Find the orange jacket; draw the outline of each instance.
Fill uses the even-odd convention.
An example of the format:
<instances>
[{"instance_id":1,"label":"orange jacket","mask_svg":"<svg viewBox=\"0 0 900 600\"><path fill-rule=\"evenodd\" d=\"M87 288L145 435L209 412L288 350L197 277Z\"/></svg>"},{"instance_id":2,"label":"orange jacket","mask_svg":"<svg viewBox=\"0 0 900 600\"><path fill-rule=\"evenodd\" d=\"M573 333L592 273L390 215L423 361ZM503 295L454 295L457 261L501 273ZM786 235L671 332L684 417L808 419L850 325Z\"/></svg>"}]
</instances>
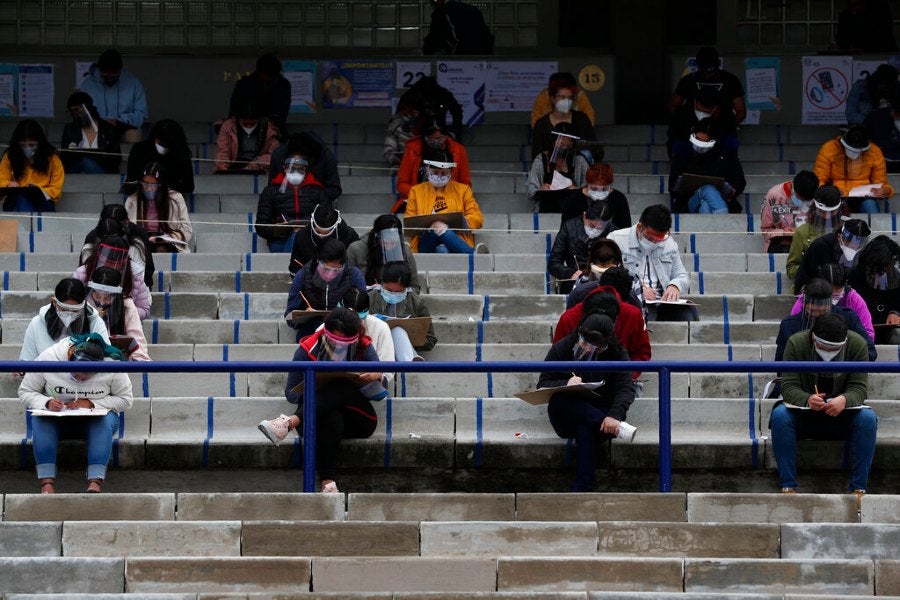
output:
<instances>
[{"instance_id":1,"label":"orange jacket","mask_svg":"<svg viewBox=\"0 0 900 600\"><path fill-rule=\"evenodd\" d=\"M421 137L416 137L407 141L405 151L398 170L397 179L397 193L403 198L408 198L411 188L419 183L418 174L423 158L423 142ZM457 165L452 171L451 176L452 180L471 186L471 176L467 152L463 145L448 137L448 149Z\"/></svg>"},{"instance_id":2,"label":"orange jacket","mask_svg":"<svg viewBox=\"0 0 900 600\"><path fill-rule=\"evenodd\" d=\"M440 211L451 212L463 212L470 230L481 229L483 225L484 217L473 195L471 187L451 180L444 189L441 195L441 206L437 207ZM404 217L432 214L435 210L438 197L436 190L429 181L413 186L410 193ZM458 236L474 247L474 237L470 231L455 231ZM416 251L419 235L414 235L410 241L411 250Z\"/></svg>"},{"instance_id":3,"label":"orange jacket","mask_svg":"<svg viewBox=\"0 0 900 600\"><path fill-rule=\"evenodd\" d=\"M893 195L893 189L887 182L886 164L881 149L874 144L857 159L851 160L847 158L839 136L824 143L818 152L815 162L814 171L819 180L820 186L829 183L839 188L843 197L848 196L851 189L860 185L881 183Z\"/></svg>"}]
</instances>

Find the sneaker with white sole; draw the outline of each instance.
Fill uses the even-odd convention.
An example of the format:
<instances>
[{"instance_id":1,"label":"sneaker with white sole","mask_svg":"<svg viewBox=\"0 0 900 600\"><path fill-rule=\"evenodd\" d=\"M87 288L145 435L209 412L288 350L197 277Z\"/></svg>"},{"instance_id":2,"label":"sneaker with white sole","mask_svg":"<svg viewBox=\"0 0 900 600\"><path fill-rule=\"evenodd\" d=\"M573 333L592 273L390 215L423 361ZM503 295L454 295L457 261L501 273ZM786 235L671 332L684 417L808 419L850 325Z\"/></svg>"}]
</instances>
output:
<instances>
[{"instance_id":1,"label":"sneaker with white sole","mask_svg":"<svg viewBox=\"0 0 900 600\"><path fill-rule=\"evenodd\" d=\"M290 417L283 414L274 419L261 421L258 425L258 429L272 442L277 445L286 438L291 429L290 421Z\"/></svg>"},{"instance_id":2,"label":"sneaker with white sole","mask_svg":"<svg viewBox=\"0 0 900 600\"><path fill-rule=\"evenodd\" d=\"M474 248L474 253L477 254L487 254L489 253L489 249L486 243L477 243Z\"/></svg>"}]
</instances>

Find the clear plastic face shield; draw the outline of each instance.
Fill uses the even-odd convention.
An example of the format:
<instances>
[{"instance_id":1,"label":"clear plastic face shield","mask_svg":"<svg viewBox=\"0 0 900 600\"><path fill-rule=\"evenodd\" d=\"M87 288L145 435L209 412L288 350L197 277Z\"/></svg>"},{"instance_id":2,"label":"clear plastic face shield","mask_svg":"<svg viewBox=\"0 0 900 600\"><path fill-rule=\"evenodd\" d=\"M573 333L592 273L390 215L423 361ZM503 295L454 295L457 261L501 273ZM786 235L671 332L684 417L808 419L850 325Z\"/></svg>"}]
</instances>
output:
<instances>
[{"instance_id":1,"label":"clear plastic face shield","mask_svg":"<svg viewBox=\"0 0 900 600\"><path fill-rule=\"evenodd\" d=\"M402 242L399 230L395 228L391 228L378 231L378 244L381 250L382 258L384 264L389 262L402 261L404 260L402 249Z\"/></svg>"},{"instance_id":2,"label":"clear plastic face shield","mask_svg":"<svg viewBox=\"0 0 900 600\"><path fill-rule=\"evenodd\" d=\"M70 361L78 363L85 362L97 362L94 356L90 355L83 350L83 345L75 348L71 356ZM81 382L86 381L94 377L97 373L93 372L71 372L70 375L73 380Z\"/></svg>"},{"instance_id":3,"label":"clear plastic face shield","mask_svg":"<svg viewBox=\"0 0 900 600\"><path fill-rule=\"evenodd\" d=\"M550 157L549 163L553 165L563 162L570 165L574 159L574 150L575 142L579 140L579 137L559 132L553 132L556 138Z\"/></svg>"},{"instance_id":4,"label":"clear plastic face shield","mask_svg":"<svg viewBox=\"0 0 900 600\"><path fill-rule=\"evenodd\" d=\"M586 340L584 335L580 335L573 349L573 358L578 361L588 361L592 360L598 355L604 353L608 346L608 343L600 343L600 340L591 338L595 343Z\"/></svg>"},{"instance_id":5,"label":"clear plastic face shield","mask_svg":"<svg viewBox=\"0 0 900 600\"><path fill-rule=\"evenodd\" d=\"M349 336L343 336L329 331L325 328L324 334L321 338L325 350L330 360L335 362L348 360L351 347L359 340L359 335Z\"/></svg>"},{"instance_id":6,"label":"clear plastic face shield","mask_svg":"<svg viewBox=\"0 0 900 600\"><path fill-rule=\"evenodd\" d=\"M839 222L840 216L840 204L833 206L829 206L815 199L810 207L808 221L815 230L825 233L832 231L835 225Z\"/></svg>"},{"instance_id":7,"label":"clear plastic face shield","mask_svg":"<svg viewBox=\"0 0 900 600\"><path fill-rule=\"evenodd\" d=\"M843 341L835 342L829 341L812 334L812 338L816 352L823 361L841 360L843 356L843 352L846 344L846 337Z\"/></svg>"},{"instance_id":8,"label":"clear plastic face shield","mask_svg":"<svg viewBox=\"0 0 900 600\"><path fill-rule=\"evenodd\" d=\"M452 175L452 169L456 167L458 163L452 162L445 162L430 160L423 160L423 164L426 165L425 170L427 180L436 188L441 188L447 185L451 179Z\"/></svg>"},{"instance_id":9,"label":"clear plastic face shield","mask_svg":"<svg viewBox=\"0 0 900 600\"><path fill-rule=\"evenodd\" d=\"M858 236L849 231L845 225L841 230L839 237L839 241L844 258L848 263L852 263L858 253L867 243L869 237Z\"/></svg>"},{"instance_id":10,"label":"clear plastic face shield","mask_svg":"<svg viewBox=\"0 0 900 600\"><path fill-rule=\"evenodd\" d=\"M90 129L97 131L98 127L86 105L80 103L80 105L69 107L69 110L73 117L78 120L80 126L84 129Z\"/></svg>"},{"instance_id":11,"label":"clear plastic face shield","mask_svg":"<svg viewBox=\"0 0 900 600\"><path fill-rule=\"evenodd\" d=\"M805 328L810 329L813 325L818 317L831 311L832 305L832 298L830 295L823 298L812 298L805 294L803 302L803 315L805 318Z\"/></svg>"},{"instance_id":12,"label":"clear plastic face shield","mask_svg":"<svg viewBox=\"0 0 900 600\"><path fill-rule=\"evenodd\" d=\"M85 301L77 304L70 304L60 301L55 298L52 298L52 303L55 311L59 319L67 328L84 313L85 307Z\"/></svg>"},{"instance_id":13,"label":"clear plastic face shield","mask_svg":"<svg viewBox=\"0 0 900 600\"><path fill-rule=\"evenodd\" d=\"M294 156L286 159L284 163L283 168L285 175L284 179L280 187L280 192L284 193L289 185L299 186L303 181L306 176L308 168L308 161L301 157Z\"/></svg>"},{"instance_id":14,"label":"clear plastic face shield","mask_svg":"<svg viewBox=\"0 0 900 600\"><path fill-rule=\"evenodd\" d=\"M337 214L337 218L331 226L327 227L317 223L315 217L318 204L312 213L310 222L311 228L310 228L313 235L319 238L325 238L332 235L336 231L342 220L340 212L341 211L334 209Z\"/></svg>"},{"instance_id":15,"label":"clear plastic face shield","mask_svg":"<svg viewBox=\"0 0 900 600\"><path fill-rule=\"evenodd\" d=\"M88 300L92 306L105 312L112 304L116 299L122 295L122 286L112 286L93 282L89 282L88 287L89 291Z\"/></svg>"},{"instance_id":16,"label":"clear plastic face shield","mask_svg":"<svg viewBox=\"0 0 900 600\"><path fill-rule=\"evenodd\" d=\"M124 274L126 269L129 258L129 249L116 247L101 243L98 249L97 263L96 268L108 267L116 270Z\"/></svg>"},{"instance_id":17,"label":"clear plastic face shield","mask_svg":"<svg viewBox=\"0 0 900 600\"><path fill-rule=\"evenodd\" d=\"M862 153L870 149L871 144L867 144L866 146L859 148L854 147L850 145L841 136L840 141L844 149L845 155L851 160L855 160L859 158Z\"/></svg>"}]
</instances>

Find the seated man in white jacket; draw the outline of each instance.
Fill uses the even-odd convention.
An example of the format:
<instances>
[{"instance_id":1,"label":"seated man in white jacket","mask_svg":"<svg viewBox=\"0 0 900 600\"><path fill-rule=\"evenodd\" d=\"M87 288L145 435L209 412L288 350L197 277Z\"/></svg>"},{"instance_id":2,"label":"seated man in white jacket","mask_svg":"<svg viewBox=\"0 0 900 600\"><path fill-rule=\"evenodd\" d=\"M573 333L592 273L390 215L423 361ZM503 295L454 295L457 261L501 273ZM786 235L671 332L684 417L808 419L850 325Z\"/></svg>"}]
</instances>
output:
<instances>
[{"instance_id":1,"label":"seated man in white jacket","mask_svg":"<svg viewBox=\"0 0 900 600\"><path fill-rule=\"evenodd\" d=\"M122 352L106 343L100 335L94 333L86 335L67 337L45 350L37 357L37 361L72 361L72 372L27 372L17 392L27 409L32 411L33 451L42 493L55 493L57 440L67 438L86 439L88 464L87 470L88 492L100 493L111 453L113 437L118 430L120 413L133 405L132 386L127 373L78 372L78 364L87 361L124 360Z\"/></svg>"}]
</instances>

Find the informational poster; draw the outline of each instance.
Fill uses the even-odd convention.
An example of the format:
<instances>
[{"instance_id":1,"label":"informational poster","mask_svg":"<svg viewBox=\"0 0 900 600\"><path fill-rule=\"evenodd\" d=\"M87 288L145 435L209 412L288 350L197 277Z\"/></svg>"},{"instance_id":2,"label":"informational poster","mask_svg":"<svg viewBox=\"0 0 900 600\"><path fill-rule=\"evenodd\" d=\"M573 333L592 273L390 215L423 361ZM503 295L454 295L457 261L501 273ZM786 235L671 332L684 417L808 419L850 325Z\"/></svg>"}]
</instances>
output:
<instances>
[{"instance_id":1,"label":"informational poster","mask_svg":"<svg viewBox=\"0 0 900 600\"><path fill-rule=\"evenodd\" d=\"M759 110L777 110L781 107L780 92L780 59L776 57L750 57L745 59L746 103L747 108Z\"/></svg>"},{"instance_id":2,"label":"informational poster","mask_svg":"<svg viewBox=\"0 0 900 600\"><path fill-rule=\"evenodd\" d=\"M324 108L381 107L391 107L394 83L394 65L392 61L359 61L349 60L347 61L323 61L322 66L322 103Z\"/></svg>"},{"instance_id":3,"label":"informational poster","mask_svg":"<svg viewBox=\"0 0 900 600\"><path fill-rule=\"evenodd\" d=\"M437 80L440 85L449 89L454 95L463 108L463 125L470 126L483 123L485 114L485 77L486 63L481 61L446 61L437 63Z\"/></svg>"},{"instance_id":4,"label":"informational poster","mask_svg":"<svg viewBox=\"0 0 900 600\"><path fill-rule=\"evenodd\" d=\"M845 109L852 76L852 58L848 56L805 56L802 61L802 124L841 124L846 122Z\"/></svg>"},{"instance_id":5,"label":"informational poster","mask_svg":"<svg viewBox=\"0 0 900 600\"><path fill-rule=\"evenodd\" d=\"M546 88L550 75L558 71L558 63L554 61L530 61L528 62L491 62L487 64L485 77L486 85L486 92L485 111L530 111L537 95Z\"/></svg>"},{"instance_id":6,"label":"informational poster","mask_svg":"<svg viewBox=\"0 0 900 600\"><path fill-rule=\"evenodd\" d=\"M19 116L44 117L53 117L54 85L54 65L19 65L19 80L18 84L19 98Z\"/></svg>"},{"instance_id":7,"label":"informational poster","mask_svg":"<svg viewBox=\"0 0 900 600\"><path fill-rule=\"evenodd\" d=\"M395 88L409 88L423 76L431 76L433 72L433 66L431 62L411 61L397 61L395 64Z\"/></svg>"},{"instance_id":8,"label":"informational poster","mask_svg":"<svg viewBox=\"0 0 900 600\"><path fill-rule=\"evenodd\" d=\"M12 64L0 64L0 116L14 116L18 114L17 99L18 69L18 65Z\"/></svg>"},{"instance_id":9,"label":"informational poster","mask_svg":"<svg viewBox=\"0 0 900 600\"><path fill-rule=\"evenodd\" d=\"M80 60L75 60L75 89L81 89L82 82L86 79L89 74L91 66L94 64L94 61L86 60L88 61Z\"/></svg>"},{"instance_id":10,"label":"informational poster","mask_svg":"<svg viewBox=\"0 0 900 600\"><path fill-rule=\"evenodd\" d=\"M299 60L285 60L283 64L283 75L289 82L291 86L291 100L290 113L302 113L311 114L316 112L315 81L317 65L315 61Z\"/></svg>"}]
</instances>

